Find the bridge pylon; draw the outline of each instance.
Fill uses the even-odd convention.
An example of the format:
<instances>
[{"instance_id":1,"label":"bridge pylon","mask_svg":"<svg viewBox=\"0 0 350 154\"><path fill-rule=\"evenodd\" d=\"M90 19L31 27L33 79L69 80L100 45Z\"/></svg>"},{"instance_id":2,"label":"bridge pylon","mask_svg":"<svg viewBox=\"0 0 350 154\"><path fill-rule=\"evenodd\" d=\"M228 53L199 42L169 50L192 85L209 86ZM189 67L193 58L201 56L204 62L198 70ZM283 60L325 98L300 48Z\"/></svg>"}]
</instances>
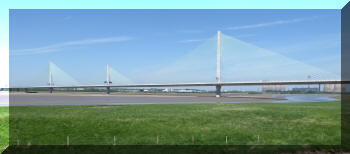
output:
<instances>
[{"instance_id":1,"label":"bridge pylon","mask_svg":"<svg viewBox=\"0 0 350 154\"><path fill-rule=\"evenodd\" d=\"M216 97L221 97L221 84L220 86L221 80L221 31L218 31L217 34L217 75L216 79L217 83L216 88Z\"/></svg>"},{"instance_id":2,"label":"bridge pylon","mask_svg":"<svg viewBox=\"0 0 350 154\"><path fill-rule=\"evenodd\" d=\"M49 93L52 93L53 91L53 84L52 69L52 63L50 60L49 65Z\"/></svg>"},{"instance_id":3,"label":"bridge pylon","mask_svg":"<svg viewBox=\"0 0 350 154\"><path fill-rule=\"evenodd\" d=\"M110 86L109 86L112 82L110 80L110 68L108 64L107 63L106 70L106 81L105 82L107 86L106 87L106 94L110 94Z\"/></svg>"}]
</instances>

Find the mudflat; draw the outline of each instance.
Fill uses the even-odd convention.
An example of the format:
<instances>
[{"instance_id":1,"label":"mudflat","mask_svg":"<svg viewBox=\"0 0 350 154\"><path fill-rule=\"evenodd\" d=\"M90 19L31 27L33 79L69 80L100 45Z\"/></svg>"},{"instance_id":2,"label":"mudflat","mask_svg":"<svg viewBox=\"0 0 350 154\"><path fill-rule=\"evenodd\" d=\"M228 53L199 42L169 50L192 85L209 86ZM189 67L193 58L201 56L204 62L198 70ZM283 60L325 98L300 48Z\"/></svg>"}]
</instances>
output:
<instances>
[{"instance_id":1,"label":"mudflat","mask_svg":"<svg viewBox=\"0 0 350 154\"><path fill-rule=\"evenodd\" d=\"M132 103L139 104L146 103L144 104L151 103L167 104L172 103L215 103L219 102L226 103L233 103L256 102L268 102L282 100L285 98L281 97L274 97L266 95L252 95L248 94L232 95L226 95L220 98L216 98L215 96L198 94L186 95L164 95L160 94L158 95L140 94L136 95L130 94L111 94L109 95L101 93L41 93L10 93L10 97L9 97L11 105L94 105L115 104Z\"/></svg>"}]
</instances>

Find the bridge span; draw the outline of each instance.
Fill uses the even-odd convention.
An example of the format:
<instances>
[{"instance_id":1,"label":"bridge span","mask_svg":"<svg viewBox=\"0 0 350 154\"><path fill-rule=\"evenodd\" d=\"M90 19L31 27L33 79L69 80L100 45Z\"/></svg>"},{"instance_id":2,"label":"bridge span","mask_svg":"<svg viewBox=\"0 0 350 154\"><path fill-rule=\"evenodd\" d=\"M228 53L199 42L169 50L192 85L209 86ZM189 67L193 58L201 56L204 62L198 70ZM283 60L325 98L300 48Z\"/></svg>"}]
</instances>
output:
<instances>
[{"instance_id":1,"label":"bridge span","mask_svg":"<svg viewBox=\"0 0 350 154\"><path fill-rule=\"evenodd\" d=\"M270 85L311 85L332 84L350 84L350 81L330 80L310 80L306 81L268 81L246 82L224 82L216 83L218 82L208 83L182 83L160 84L126 84L120 85L116 84L96 85L85 85L63 86L55 86L51 85L45 86L39 86L17 87L13 87L9 89L27 89L48 88L51 94L55 88L106 88L106 93L109 94L110 92L110 88L119 88L140 87L184 87L215 86L216 88L216 95L217 97L221 97L221 87L224 86L249 86Z\"/></svg>"}]
</instances>

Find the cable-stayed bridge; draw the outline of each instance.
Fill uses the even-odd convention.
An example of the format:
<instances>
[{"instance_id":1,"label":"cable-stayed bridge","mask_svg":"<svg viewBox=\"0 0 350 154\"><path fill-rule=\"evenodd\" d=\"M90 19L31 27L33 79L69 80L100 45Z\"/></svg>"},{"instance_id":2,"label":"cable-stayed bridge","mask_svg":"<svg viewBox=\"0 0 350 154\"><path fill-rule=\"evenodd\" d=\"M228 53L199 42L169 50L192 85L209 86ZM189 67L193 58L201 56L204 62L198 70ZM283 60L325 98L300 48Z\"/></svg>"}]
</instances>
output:
<instances>
[{"instance_id":1,"label":"cable-stayed bridge","mask_svg":"<svg viewBox=\"0 0 350 154\"><path fill-rule=\"evenodd\" d=\"M226 43L222 41L221 31L218 31L216 41L216 82L195 82L173 83L169 82L160 84L159 83L149 84L134 84L130 82L127 82L127 84L113 84L111 80L111 69L109 65L107 65L106 70L106 79L104 84L85 85L83 83L82 85L72 79L61 70L55 65L50 62L49 67L49 81L48 85L42 86L23 86L11 87L14 88L48 88L51 93L56 88L106 88L106 93L110 94L110 88L145 87L188 87L211 86L216 87L216 96L219 97L221 96L221 86L248 86L271 85L315 85L328 84L343 84L348 83L347 81L335 80L284 80L286 81L279 80L273 81L275 80L263 81L265 80L251 81L230 82L222 81L221 77L222 73L222 58L227 58L222 56L222 43ZM242 47L241 51L252 50L259 50L260 54L265 54L272 57L278 61L274 63L269 63L268 67L269 66L273 68L276 63L281 63L289 60L282 56L281 56L255 48L246 48ZM54 83L63 78L72 81L68 84L64 85L57 85ZM284 65L285 69L284 71L288 72L288 67L292 65L297 65L298 63L292 61L287 64L289 65ZM59 72L59 71L63 72L61 76L53 78L53 72ZM129 80L123 76L119 74L118 78L122 78L125 82ZM270 61L264 59L256 63L267 63ZM296 68L299 70L303 69L302 65ZM232 76L236 74L225 74L225 76ZM237 60L230 58L229 62ZM242 58L244 58L244 52L240 52L243 54ZM257 70L251 70L251 74L252 73ZM263 75L268 75L268 72ZM241 69L240 67L235 69ZM196 73L194 70L192 73ZM233 63L228 63L231 65Z\"/></svg>"}]
</instances>

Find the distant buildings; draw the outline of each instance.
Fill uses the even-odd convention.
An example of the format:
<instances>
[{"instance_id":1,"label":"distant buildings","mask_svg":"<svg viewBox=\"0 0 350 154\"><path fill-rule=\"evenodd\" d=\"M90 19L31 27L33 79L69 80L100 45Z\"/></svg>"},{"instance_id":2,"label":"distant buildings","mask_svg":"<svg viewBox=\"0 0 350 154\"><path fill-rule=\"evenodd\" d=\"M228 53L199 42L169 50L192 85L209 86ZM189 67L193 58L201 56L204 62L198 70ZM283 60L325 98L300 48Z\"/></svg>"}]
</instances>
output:
<instances>
[{"instance_id":1,"label":"distant buildings","mask_svg":"<svg viewBox=\"0 0 350 154\"><path fill-rule=\"evenodd\" d=\"M170 88L165 88L165 89L161 91L163 92L171 92L173 90Z\"/></svg>"},{"instance_id":2,"label":"distant buildings","mask_svg":"<svg viewBox=\"0 0 350 154\"><path fill-rule=\"evenodd\" d=\"M160 89L156 88L153 88L149 89L142 89L139 91L144 92L170 92L168 93L173 92L185 93L198 92L202 92L202 90L194 89L174 89L170 88Z\"/></svg>"},{"instance_id":3,"label":"distant buildings","mask_svg":"<svg viewBox=\"0 0 350 154\"><path fill-rule=\"evenodd\" d=\"M262 87L262 91L265 92L277 91L281 92L282 91L286 91L286 85L263 85Z\"/></svg>"},{"instance_id":4,"label":"distant buildings","mask_svg":"<svg viewBox=\"0 0 350 154\"><path fill-rule=\"evenodd\" d=\"M166 88L161 91L163 92L175 92L186 93L197 92L201 92L201 90L193 89L178 89Z\"/></svg>"},{"instance_id":5,"label":"distant buildings","mask_svg":"<svg viewBox=\"0 0 350 154\"><path fill-rule=\"evenodd\" d=\"M191 89L179 89L177 90L173 90L176 92L185 92L183 93L190 92L199 92L199 90Z\"/></svg>"},{"instance_id":6,"label":"distant buildings","mask_svg":"<svg viewBox=\"0 0 350 154\"><path fill-rule=\"evenodd\" d=\"M65 91L66 90L71 91L69 90L79 91L83 91L86 89L84 88L55 88L55 90L60 90Z\"/></svg>"},{"instance_id":7,"label":"distant buildings","mask_svg":"<svg viewBox=\"0 0 350 154\"><path fill-rule=\"evenodd\" d=\"M324 92L341 92L342 86L341 88L341 84L325 84L324 87Z\"/></svg>"},{"instance_id":8,"label":"distant buildings","mask_svg":"<svg viewBox=\"0 0 350 154\"><path fill-rule=\"evenodd\" d=\"M279 92L286 91L286 85L263 85L262 88L262 92L268 92L277 91ZM267 82L267 80L263 80L262 82Z\"/></svg>"}]
</instances>

